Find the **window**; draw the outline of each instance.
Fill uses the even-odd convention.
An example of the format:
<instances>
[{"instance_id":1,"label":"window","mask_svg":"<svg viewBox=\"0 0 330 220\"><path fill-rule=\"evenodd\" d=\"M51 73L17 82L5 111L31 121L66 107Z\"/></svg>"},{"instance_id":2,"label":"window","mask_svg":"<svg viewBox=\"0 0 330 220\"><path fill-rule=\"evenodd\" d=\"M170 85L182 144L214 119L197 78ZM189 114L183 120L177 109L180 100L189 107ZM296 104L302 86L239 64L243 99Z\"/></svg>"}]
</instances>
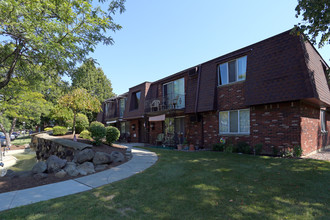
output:
<instances>
[{"instance_id":1,"label":"window","mask_svg":"<svg viewBox=\"0 0 330 220\"><path fill-rule=\"evenodd\" d=\"M184 78L180 78L180 79L173 81L170 82L163 85L163 94L166 106L169 108L172 108L181 109L185 107L184 87Z\"/></svg>"},{"instance_id":2,"label":"window","mask_svg":"<svg viewBox=\"0 0 330 220\"><path fill-rule=\"evenodd\" d=\"M321 110L321 120L320 118L321 122L321 132L326 132L326 122L325 111L323 110Z\"/></svg>"},{"instance_id":3,"label":"window","mask_svg":"<svg viewBox=\"0 0 330 220\"><path fill-rule=\"evenodd\" d=\"M247 55L243 57L239 58L229 62L224 63L219 65L218 73L219 80L218 84L220 85L224 85L229 83L233 83L233 82L245 80L246 76L247 60Z\"/></svg>"},{"instance_id":4,"label":"window","mask_svg":"<svg viewBox=\"0 0 330 220\"><path fill-rule=\"evenodd\" d=\"M219 128L220 134L249 134L250 132L250 110L248 109L244 109L240 110L228 111L223 111L219 113Z\"/></svg>"},{"instance_id":5,"label":"window","mask_svg":"<svg viewBox=\"0 0 330 220\"><path fill-rule=\"evenodd\" d=\"M122 119L125 110L126 102L126 98L123 98L119 100L119 110L120 116Z\"/></svg>"},{"instance_id":6,"label":"window","mask_svg":"<svg viewBox=\"0 0 330 220\"><path fill-rule=\"evenodd\" d=\"M140 100L141 96L141 92L140 91L132 93L131 101L130 105L130 109L131 111L134 110L138 109L139 107Z\"/></svg>"}]
</instances>

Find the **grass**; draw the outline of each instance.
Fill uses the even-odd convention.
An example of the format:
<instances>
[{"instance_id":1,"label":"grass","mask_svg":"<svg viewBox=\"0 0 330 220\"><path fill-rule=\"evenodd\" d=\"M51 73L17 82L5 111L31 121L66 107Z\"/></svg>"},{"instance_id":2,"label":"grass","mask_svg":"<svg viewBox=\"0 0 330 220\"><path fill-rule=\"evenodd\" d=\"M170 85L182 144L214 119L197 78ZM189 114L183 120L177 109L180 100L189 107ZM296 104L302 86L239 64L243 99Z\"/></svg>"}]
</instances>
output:
<instances>
[{"instance_id":1,"label":"grass","mask_svg":"<svg viewBox=\"0 0 330 220\"><path fill-rule=\"evenodd\" d=\"M330 163L325 161L287 159L222 153L218 152L183 152L155 149L150 149L158 154L159 160L155 165L144 172L127 179L86 192L17 208L0 213L0 219L329 219L330 189Z\"/></svg>"},{"instance_id":2,"label":"grass","mask_svg":"<svg viewBox=\"0 0 330 220\"><path fill-rule=\"evenodd\" d=\"M36 164L37 160L36 161L36 156L35 152L30 152L32 153L27 153L17 154L13 155L17 158L17 163L13 166L8 169L10 169L16 172L17 171L23 171L32 170L33 166Z\"/></svg>"},{"instance_id":3,"label":"grass","mask_svg":"<svg viewBox=\"0 0 330 220\"><path fill-rule=\"evenodd\" d=\"M13 145L20 145L29 144L31 141L31 137L29 136L22 136L15 139L15 140L10 143Z\"/></svg>"}]
</instances>

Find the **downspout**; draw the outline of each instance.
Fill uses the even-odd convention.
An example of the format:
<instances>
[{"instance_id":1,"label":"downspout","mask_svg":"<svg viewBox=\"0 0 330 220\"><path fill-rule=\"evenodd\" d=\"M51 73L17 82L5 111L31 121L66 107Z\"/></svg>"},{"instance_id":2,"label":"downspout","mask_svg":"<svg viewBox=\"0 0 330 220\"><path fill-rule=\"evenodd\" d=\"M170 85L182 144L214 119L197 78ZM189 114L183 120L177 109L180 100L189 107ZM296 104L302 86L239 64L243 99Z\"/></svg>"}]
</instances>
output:
<instances>
[{"instance_id":1,"label":"downspout","mask_svg":"<svg viewBox=\"0 0 330 220\"><path fill-rule=\"evenodd\" d=\"M200 81L201 75L202 65L199 65L198 72L197 90L196 92L195 109L195 113L197 121L198 121L198 104L200 89ZM204 130L203 119L202 117L201 124L201 141L200 145L202 145L199 147L203 147L204 143Z\"/></svg>"}]
</instances>

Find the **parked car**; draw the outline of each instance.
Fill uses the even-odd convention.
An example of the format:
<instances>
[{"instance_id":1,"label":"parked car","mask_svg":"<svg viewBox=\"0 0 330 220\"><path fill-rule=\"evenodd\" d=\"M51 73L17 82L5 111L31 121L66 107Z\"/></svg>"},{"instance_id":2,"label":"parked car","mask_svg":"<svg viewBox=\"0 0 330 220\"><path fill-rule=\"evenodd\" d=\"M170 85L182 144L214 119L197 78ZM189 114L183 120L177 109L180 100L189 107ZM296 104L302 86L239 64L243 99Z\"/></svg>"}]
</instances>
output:
<instances>
[{"instance_id":1,"label":"parked car","mask_svg":"<svg viewBox=\"0 0 330 220\"><path fill-rule=\"evenodd\" d=\"M0 137L3 137L5 140L5 134L2 132L0 132ZM11 134L13 135L10 135L10 139L13 140L16 138L15 135Z\"/></svg>"},{"instance_id":2,"label":"parked car","mask_svg":"<svg viewBox=\"0 0 330 220\"><path fill-rule=\"evenodd\" d=\"M0 147L3 146L7 145L6 144L6 140L4 135L1 131L0 133Z\"/></svg>"},{"instance_id":3,"label":"parked car","mask_svg":"<svg viewBox=\"0 0 330 220\"><path fill-rule=\"evenodd\" d=\"M16 139L19 135L19 132L14 132L11 134L15 136Z\"/></svg>"}]
</instances>

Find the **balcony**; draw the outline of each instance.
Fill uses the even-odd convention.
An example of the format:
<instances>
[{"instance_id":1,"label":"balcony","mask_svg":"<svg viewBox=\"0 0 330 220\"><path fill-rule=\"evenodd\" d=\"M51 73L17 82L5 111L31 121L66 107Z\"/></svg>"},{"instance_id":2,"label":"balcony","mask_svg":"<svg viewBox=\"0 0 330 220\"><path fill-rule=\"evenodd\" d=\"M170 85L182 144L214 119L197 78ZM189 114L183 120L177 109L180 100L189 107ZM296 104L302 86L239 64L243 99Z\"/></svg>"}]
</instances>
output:
<instances>
[{"instance_id":1,"label":"balcony","mask_svg":"<svg viewBox=\"0 0 330 220\"><path fill-rule=\"evenodd\" d=\"M165 96L155 97L157 98L147 99L145 102L145 112L148 113L158 113L163 111L176 110L183 110L185 107L185 95L183 94L169 94Z\"/></svg>"}]
</instances>

